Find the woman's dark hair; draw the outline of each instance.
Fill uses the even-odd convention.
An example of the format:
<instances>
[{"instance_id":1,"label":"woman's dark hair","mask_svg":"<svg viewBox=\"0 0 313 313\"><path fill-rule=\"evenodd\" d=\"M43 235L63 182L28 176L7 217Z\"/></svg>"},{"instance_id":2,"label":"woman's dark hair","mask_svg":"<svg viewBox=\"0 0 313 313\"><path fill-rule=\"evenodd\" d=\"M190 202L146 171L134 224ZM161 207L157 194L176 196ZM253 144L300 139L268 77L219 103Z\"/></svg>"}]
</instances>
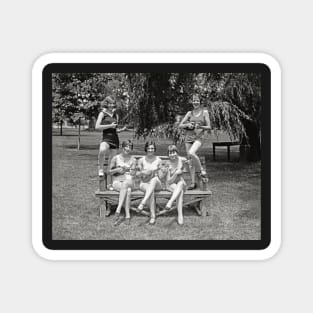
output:
<instances>
[{"instance_id":1,"label":"woman's dark hair","mask_svg":"<svg viewBox=\"0 0 313 313\"><path fill-rule=\"evenodd\" d=\"M177 149L176 145L169 145L167 151L169 156L170 152L173 152L174 151L178 153L178 149Z\"/></svg>"},{"instance_id":2,"label":"woman's dark hair","mask_svg":"<svg viewBox=\"0 0 313 313\"><path fill-rule=\"evenodd\" d=\"M156 146L155 142L151 141L150 142L146 142L145 144L144 151L147 152L147 150L150 145L154 146L154 151L156 151Z\"/></svg>"},{"instance_id":3,"label":"woman's dark hair","mask_svg":"<svg viewBox=\"0 0 313 313\"><path fill-rule=\"evenodd\" d=\"M125 146L130 146L131 150L133 150L133 144L131 140L125 140L127 141L123 141L122 144L122 148L127 147Z\"/></svg>"},{"instance_id":4,"label":"woman's dark hair","mask_svg":"<svg viewBox=\"0 0 313 313\"><path fill-rule=\"evenodd\" d=\"M192 93L190 96L190 102L192 103L194 97L197 97L199 100L201 104L201 97L199 93Z\"/></svg>"}]
</instances>

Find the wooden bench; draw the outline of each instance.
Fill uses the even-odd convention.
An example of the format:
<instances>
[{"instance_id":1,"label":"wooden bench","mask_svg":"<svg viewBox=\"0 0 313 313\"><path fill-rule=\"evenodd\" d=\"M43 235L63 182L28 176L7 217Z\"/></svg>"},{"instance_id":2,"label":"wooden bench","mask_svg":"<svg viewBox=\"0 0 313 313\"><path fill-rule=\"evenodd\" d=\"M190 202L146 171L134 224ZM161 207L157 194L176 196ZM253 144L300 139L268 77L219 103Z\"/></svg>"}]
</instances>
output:
<instances>
[{"instance_id":1,"label":"wooden bench","mask_svg":"<svg viewBox=\"0 0 313 313\"><path fill-rule=\"evenodd\" d=\"M184 206L190 205L194 205L194 208L199 215L204 216L208 215L212 193L208 188L208 179L200 177L199 173L196 173L197 183L199 188L192 190L186 190L184 193ZM117 205L119 196L119 192L112 190L107 190L107 174L99 178L99 189L95 191L95 196L100 199L99 211L100 217L105 218L107 207L113 205ZM158 205L158 200L163 199L169 200L172 194L172 193L166 190L155 191L156 202ZM141 190L134 190L131 194L131 202L139 200L143 198L144 194ZM157 216L165 214L177 208L174 205L170 211L163 210L157 211ZM139 212L144 215L148 216L151 214L145 210ZM205 158L201 157L201 162L204 167L205 165ZM189 176L187 169L185 167L184 172L184 176ZM160 157L163 161L169 158L165 156ZM143 156L137 155L133 156L137 159ZM134 207L131 206L131 210L135 211ZM107 163L104 168L106 173ZM185 177L186 181L190 177Z\"/></svg>"},{"instance_id":2,"label":"wooden bench","mask_svg":"<svg viewBox=\"0 0 313 313\"><path fill-rule=\"evenodd\" d=\"M216 158L216 147L226 146L227 148L227 157L228 163L230 160L230 146L240 145L240 142L236 141L234 142L213 142L213 159L215 162Z\"/></svg>"}]
</instances>

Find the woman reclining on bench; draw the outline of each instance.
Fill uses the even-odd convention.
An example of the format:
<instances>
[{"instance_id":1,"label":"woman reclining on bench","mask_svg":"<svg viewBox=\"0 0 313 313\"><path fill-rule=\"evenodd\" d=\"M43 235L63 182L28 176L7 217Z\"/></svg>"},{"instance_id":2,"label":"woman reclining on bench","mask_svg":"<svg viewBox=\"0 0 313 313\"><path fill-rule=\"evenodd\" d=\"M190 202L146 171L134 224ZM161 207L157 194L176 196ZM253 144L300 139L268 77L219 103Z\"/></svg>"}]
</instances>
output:
<instances>
[{"instance_id":1,"label":"woman reclining on bench","mask_svg":"<svg viewBox=\"0 0 313 313\"><path fill-rule=\"evenodd\" d=\"M113 182L112 186L114 190L119 191L119 200L117 208L115 214L114 225L119 225L123 220L120 215L122 206L125 202L125 221L128 225L130 222L130 202L131 190L133 187L133 177L136 165L136 159L130 155L130 150L131 152L133 146L132 142L130 140L122 142L122 153L119 154L113 157L110 164L109 173L113 178Z\"/></svg>"}]
</instances>

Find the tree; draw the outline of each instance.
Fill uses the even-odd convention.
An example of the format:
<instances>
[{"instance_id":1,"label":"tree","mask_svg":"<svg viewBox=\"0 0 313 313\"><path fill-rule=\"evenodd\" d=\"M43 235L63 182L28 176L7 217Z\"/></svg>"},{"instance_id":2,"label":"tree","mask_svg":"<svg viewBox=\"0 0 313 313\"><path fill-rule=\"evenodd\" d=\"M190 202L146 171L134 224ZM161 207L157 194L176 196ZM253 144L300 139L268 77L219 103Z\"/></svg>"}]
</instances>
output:
<instances>
[{"instance_id":1,"label":"tree","mask_svg":"<svg viewBox=\"0 0 313 313\"><path fill-rule=\"evenodd\" d=\"M261 79L260 75L252 73L136 73L128 75L131 98L133 101L133 115L138 117L137 122L138 126L137 131L138 136L155 133L156 129L165 132L165 136L172 136L177 137L177 129L174 128L175 116L179 114L184 115L188 110L192 109L189 99L191 94L195 92L200 94L203 102L208 110L210 115L213 127L227 131L232 139L241 139L242 144L247 144L251 146L249 159L255 161L260 159L260 142L259 138L261 123Z\"/></svg>"},{"instance_id":2,"label":"tree","mask_svg":"<svg viewBox=\"0 0 313 313\"><path fill-rule=\"evenodd\" d=\"M151 135L157 138L166 137L173 137L175 142L183 141L183 133L176 128L175 120L177 115L183 116L187 111L192 109L189 97L195 92L199 93L202 101L209 112L213 128L226 130L232 139L240 140L242 144L250 146L250 160L259 160L261 152L260 143L261 115L261 76L254 73L69 73L59 73L53 75L53 113L54 121L58 121L62 124L66 117L72 121L74 117L83 115L89 122L89 129L92 129L92 122L98 114L101 101L108 95L112 95L117 99L120 123L131 125L135 128L137 137Z\"/></svg>"}]
</instances>

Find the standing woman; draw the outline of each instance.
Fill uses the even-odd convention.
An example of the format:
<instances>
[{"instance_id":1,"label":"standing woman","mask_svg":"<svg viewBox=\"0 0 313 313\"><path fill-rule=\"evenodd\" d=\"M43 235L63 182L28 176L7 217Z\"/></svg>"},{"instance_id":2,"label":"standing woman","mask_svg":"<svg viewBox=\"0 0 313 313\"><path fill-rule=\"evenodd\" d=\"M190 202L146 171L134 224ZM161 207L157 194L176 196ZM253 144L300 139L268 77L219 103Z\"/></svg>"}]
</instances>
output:
<instances>
[{"instance_id":1,"label":"standing woman","mask_svg":"<svg viewBox=\"0 0 313 313\"><path fill-rule=\"evenodd\" d=\"M118 116L115 109L115 100L111 96L107 96L102 103L102 109L98 116L95 128L98 130L102 130L103 134L102 135L102 140L100 144L98 158L98 176L104 176L103 164L106 156L109 156L109 165L111 159L116 153L119 146L119 139L117 133L125 130L127 128L125 127L121 129L117 129L118 121Z\"/></svg>"},{"instance_id":2,"label":"standing woman","mask_svg":"<svg viewBox=\"0 0 313 313\"><path fill-rule=\"evenodd\" d=\"M155 224L156 218L155 209L156 205L155 202L154 191L162 188L160 179L157 174L162 162L158 156L155 156L156 146L154 142L146 142L145 147L146 156L142 157L138 162L139 172L141 179L140 188L145 194L143 199L139 205L136 211L142 211L145 205L149 199L150 209L150 219L149 224Z\"/></svg>"},{"instance_id":3,"label":"standing woman","mask_svg":"<svg viewBox=\"0 0 313 313\"><path fill-rule=\"evenodd\" d=\"M133 176L136 166L136 160L130 153L133 147L133 143L129 140L127 141L123 141L122 146L122 152L114 156L111 161L110 166L109 172L113 177L113 182L112 186L114 190L119 191L119 200L117 208L115 214L115 225L118 225L121 219L120 215L123 204L125 208L125 220L128 225L130 221L130 200L131 192L133 185Z\"/></svg>"},{"instance_id":4,"label":"standing woman","mask_svg":"<svg viewBox=\"0 0 313 313\"><path fill-rule=\"evenodd\" d=\"M197 188L195 181L195 174L196 166L200 168L200 172L202 176L206 176L206 170L202 166L199 158L197 154L196 154L200 147L201 147L204 133L205 130L211 130L211 125L208 111L202 108L200 102L200 98L198 94L193 94L192 99L193 111L188 111L178 127L186 130L185 142L185 146L188 157L192 159L192 164L190 164L191 185L187 187L188 190Z\"/></svg>"}]
</instances>

